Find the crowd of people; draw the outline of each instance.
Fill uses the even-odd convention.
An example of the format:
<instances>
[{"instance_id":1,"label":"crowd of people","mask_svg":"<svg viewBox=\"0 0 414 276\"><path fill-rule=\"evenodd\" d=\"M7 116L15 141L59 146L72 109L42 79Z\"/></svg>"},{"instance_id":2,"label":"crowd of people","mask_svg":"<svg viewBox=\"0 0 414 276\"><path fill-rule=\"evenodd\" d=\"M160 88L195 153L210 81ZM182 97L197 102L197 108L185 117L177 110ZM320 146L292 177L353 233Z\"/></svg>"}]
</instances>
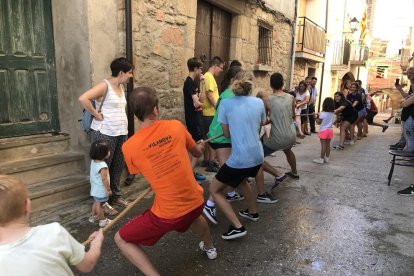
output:
<instances>
[{"instance_id":1,"label":"crowd of people","mask_svg":"<svg viewBox=\"0 0 414 276\"><path fill-rule=\"evenodd\" d=\"M199 248L210 260L218 257L206 218L214 224L218 223L216 208L219 208L230 224L228 230L220 236L225 240L238 239L248 233L240 218L256 221L260 219L256 203L274 203L278 200L265 190L264 171L275 177L272 189L276 188L287 177L299 179L293 147L309 134L318 133L321 144L321 155L313 162L322 164L329 162L334 123L340 126L340 144L333 149L340 150L367 135L367 124L381 126L384 132L388 126L372 122L378 111L372 100L358 82L344 84L344 89L333 97L324 99L321 112L315 114L315 105L317 97L316 78L310 77L300 82L292 92L284 90L285 82L280 72L270 75L270 93L262 91L253 97L254 82L252 74L244 70L240 62L233 60L224 76L223 82L218 85L215 78L221 74L225 64L219 56L211 60L208 72L202 75L203 64L196 58L189 59L187 63L189 72L183 86L185 117L186 127L178 120L161 120L158 98L155 90L148 87L135 87L129 98L129 107L138 120L138 131L127 140L126 100L121 84L127 83L132 75L133 66L124 58L114 60L111 65L112 76L81 95L79 102L95 117L92 123L93 139L90 152L91 162L90 174L91 184L91 195L94 200L89 221L103 227L111 222L105 216L117 215L117 211L110 205L115 204L125 207L131 204L121 196L119 181L124 162L131 174L142 174L150 185L155 197L151 208L132 218L117 231L114 238L116 244L126 258L146 275L160 275L142 247L155 245L166 233L173 231L184 232L191 228L200 237ZM88 251L78 242L58 223L31 227L29 221L31 206L26 187L20 180L10 176L0 176L0 275L73 275L70 264L82 272L91 271L99 258L104 237L101 229L90 235L91 245ZM414 68L410 68L411 89L403 103L404 132L408 150L413 151L414 97L408 97L413 93ZM206 170L216 173L210 182L208 199L204 201L203 188L198 182L206 177L193 170L202 155ZM283 151L291 170L283 174L263 159L277 151ZM236 213L231 206L231 202L245 199L247 208ZM104 103L101 114L91 105L91 100ZM27 266L18 265L24 252ZM255 179L257 192L253 192L250 177ZM414 194L414 188L412 184L405 193ZM320 124L319 134L316 130L315 123ZM236 192L239 187L244 195Z\"/></svg>"}]
</instances>

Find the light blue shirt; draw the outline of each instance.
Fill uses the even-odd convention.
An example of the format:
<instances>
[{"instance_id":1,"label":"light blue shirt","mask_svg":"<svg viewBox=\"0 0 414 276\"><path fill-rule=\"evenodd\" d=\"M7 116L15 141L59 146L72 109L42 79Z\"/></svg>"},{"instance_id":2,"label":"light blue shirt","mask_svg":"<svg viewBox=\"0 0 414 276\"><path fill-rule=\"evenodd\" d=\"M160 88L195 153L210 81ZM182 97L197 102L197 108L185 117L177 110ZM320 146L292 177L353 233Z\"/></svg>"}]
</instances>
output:
<instances>
[{"instance_id":1,"label":"light blue shirt","mask_svg":"<svg viewBox=\"0 0 414 276\"><path fill-rule=\"evenodd\" d=\"M105 161L100 162L96 162L93 160L91 160L90 173L90 178L91 188L90 195L94 197L103 198L108 196L105 186L104 186L100 172L102 168L108 168L108 167ZM109 169L108 171L108 179L110 183L109 174Z\"/></svg>"},{"instance_id":2,"label":"light blue shirt","mask_svg":"<svg viewBox=\"0 0 414 276\"><path fill-rule=\"evenodd\" d=\"M259 136L259 132L261 121L266 119L266 116L263 101L257 98L249 96L235 96L235 97L223 100L219 107L219 113L218 120L220 123L229 125L232 148L231 154L226 163L229 167L238 169L254 167L263 163L264 159L263 147L262 147Z\"/></svg>"}]
</instances>

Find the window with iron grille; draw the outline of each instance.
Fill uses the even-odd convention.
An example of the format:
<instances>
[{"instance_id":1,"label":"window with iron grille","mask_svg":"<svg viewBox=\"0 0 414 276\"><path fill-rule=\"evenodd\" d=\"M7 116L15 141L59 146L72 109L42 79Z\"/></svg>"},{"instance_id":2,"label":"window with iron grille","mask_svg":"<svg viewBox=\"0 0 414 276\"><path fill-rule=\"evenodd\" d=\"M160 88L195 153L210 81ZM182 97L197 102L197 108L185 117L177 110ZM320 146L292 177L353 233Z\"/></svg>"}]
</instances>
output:
<instances>
[{"instance_id":1,"label":"window with iron grille","mask_svg":"<svg viewBox=\"0 0 414 276\"><path fill-rule=\"evenodd\" d=\"M258 58L257 62L258 64L271 65L272 57L272 35L273 31L271 26L265 22L259 21L258 24L259 29L258 50Z\"/></svg>"}]
</instances>

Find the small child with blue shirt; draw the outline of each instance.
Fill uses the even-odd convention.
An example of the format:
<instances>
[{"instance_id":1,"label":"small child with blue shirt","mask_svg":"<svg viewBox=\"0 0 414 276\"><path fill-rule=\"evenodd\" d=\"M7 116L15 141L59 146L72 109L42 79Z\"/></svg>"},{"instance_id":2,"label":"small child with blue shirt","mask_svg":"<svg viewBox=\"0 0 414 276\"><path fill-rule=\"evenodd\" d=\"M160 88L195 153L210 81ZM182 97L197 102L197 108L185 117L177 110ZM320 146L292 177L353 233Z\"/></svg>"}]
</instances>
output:
<instances>
[{"instance_id":1,"label":"small child with blue shirt","mask_svg":"<svg viewBox=\"0 0 414 276\"><path fill-rule=\"evenodd\" d=\"M97 141L92 143L90 151L91 164L90 167L90 179L91 189L90 194L93 198L94 202L92 206L92 214L89 219L90 223L95 223L99 220L99 226L104 227L109 224L111 220L107 219L104 214L103 207L104 206L109 209L113 208L107 203L108 199L112 194L110 187L110 179L109 174L108 167L105 161L110 155L109 147L107 143L103 141ZM113 210L115 215L116 210Z\"/></svg>"}]
</instances>

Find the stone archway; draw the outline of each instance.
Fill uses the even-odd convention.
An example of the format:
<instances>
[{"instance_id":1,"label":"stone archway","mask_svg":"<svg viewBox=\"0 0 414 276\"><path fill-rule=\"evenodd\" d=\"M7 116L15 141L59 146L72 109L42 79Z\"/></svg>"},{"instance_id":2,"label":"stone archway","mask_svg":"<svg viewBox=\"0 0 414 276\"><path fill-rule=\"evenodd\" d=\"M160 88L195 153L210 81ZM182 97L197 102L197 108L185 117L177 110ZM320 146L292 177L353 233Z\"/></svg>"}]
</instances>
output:
<instances>
[{"instance_id":1,"label":"stone archway","mask_svg":"<svg viewBox=\"0 0 414 276\"><path fill-rule=\"evenodd\" d=\"M374 91L370 91L370 95L373 96L380 94L386 94L391 100L391 106L392 108L391 113L392 115L397 111L400 109L400 103L402 99L402 97L398 90L389 88L387 88L383 89Z\"/></svg>"}]
</instances>

